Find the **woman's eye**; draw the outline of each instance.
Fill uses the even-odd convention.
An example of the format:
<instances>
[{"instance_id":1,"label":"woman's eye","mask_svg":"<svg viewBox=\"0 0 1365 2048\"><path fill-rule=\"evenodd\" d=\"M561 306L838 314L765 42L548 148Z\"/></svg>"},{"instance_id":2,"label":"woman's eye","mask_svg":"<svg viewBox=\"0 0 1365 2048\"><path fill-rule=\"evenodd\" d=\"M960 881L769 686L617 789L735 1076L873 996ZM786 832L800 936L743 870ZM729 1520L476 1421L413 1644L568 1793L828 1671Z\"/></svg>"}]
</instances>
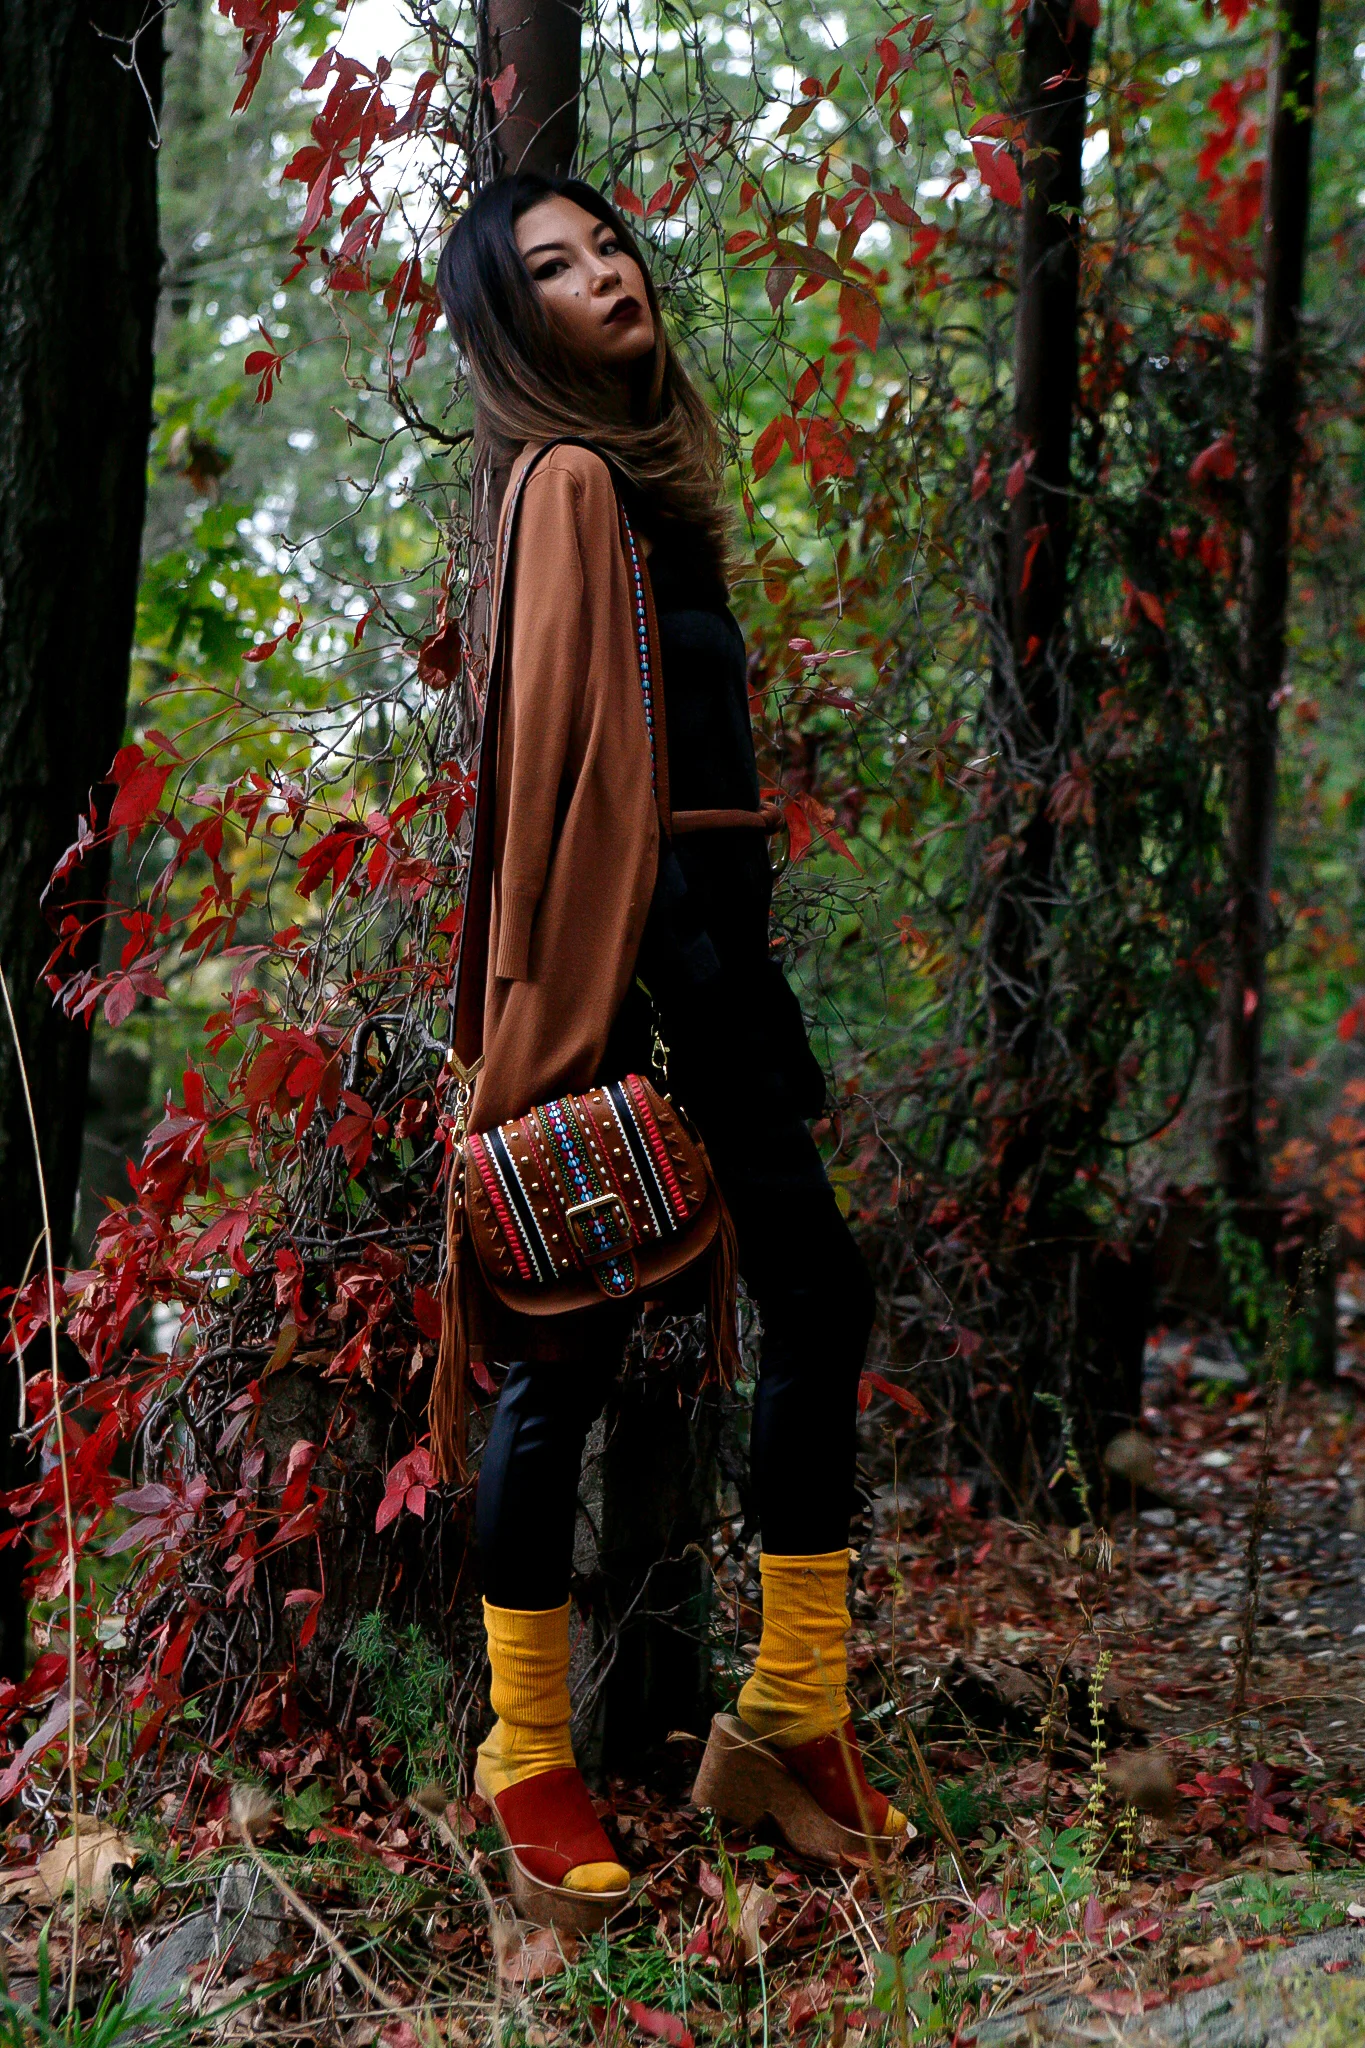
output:
<instances>
[{"instance_id":1,"label":"woman's eye","mask_svg":"<svg viewBox=\"0 0 1365 2048\"><path fill-rule=\"evenodd\" d=\"M550 259L538 266L533 272L533 276L536 282L546 281L557 275L566 268L564 260L557 257Z\"/></svg>"}]
</instances>

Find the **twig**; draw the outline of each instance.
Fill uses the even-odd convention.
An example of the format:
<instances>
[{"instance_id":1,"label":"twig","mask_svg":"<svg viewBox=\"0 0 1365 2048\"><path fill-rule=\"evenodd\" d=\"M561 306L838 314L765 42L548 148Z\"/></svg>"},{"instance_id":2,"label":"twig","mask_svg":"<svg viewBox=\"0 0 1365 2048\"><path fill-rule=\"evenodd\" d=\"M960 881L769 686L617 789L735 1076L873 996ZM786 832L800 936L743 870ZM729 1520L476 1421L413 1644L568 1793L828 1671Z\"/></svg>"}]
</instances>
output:
<instances>
[{"instance_id":1,"label":"twig","mask_svg":"<svg viewBox=\"0 0 1365 2048\"><path fill-rule=\"evenodd\" d=\"M964 1854L939 1800L931 1774L908 1719L903 1725L903 1730L920 1782L930 1819L951 1857L964 1893L969 1899L973 1896Z\"/></svg>"},{"instance_id":2,"label":"twig","mask_svg":"<svg viewBox=\"0 0 1365 2048\"><path fill-rule=\"evenodd\" d=\"M502 2005L502 1958L506 1921L481 1874L476 1867L461 1838L445 1818L446 1802L443 1789L434 1785L423 1786L409 1800L409 1805L426 1820L428 1824L452 1852L478 1890L487 1915L494 1952L495 1982L491 2038L494 2048L500 2048L502 2037L501 2013Z\"/></svg>"},{"instance_id":3,"label":"twig","mask_svg":"<svg viewBox=\"0 0 1365 2048\"><path fill-rule=\"evenodd\" d=\"M75 2023L80 1916L80 1827L76 1749L77 1638L77 1562L69 1468L65 1443L58 1355L54 1256L44 1171L35 1112L26 1065L6 977L0 967L0 988L13 1042L28 1120L38 1187L47 1284L53 1419L60 1473L67 1572L68 1667L67 1672L68 1707L67 1720L68 1775L71 1812L72 1942L68 1979L68 2033Z\"/></svg>"},{"instance_id":4,"label":"twig","mask_svg":"<svg viewBox=\"0 0 1365 2048\"><path fill-rule=\"evenodd\" d=\"M416 2008L393 1999L357 1962L339 1939L289 1883L266 1860L254 1842L253 1829L263 1824L266 1815L256 1807L258 1796L238 1791L232 1799L232 1820L234 1831L259 1871L361 1987L364 1992L392 2016L409 2020L416 2015Z\"/></svg>"}]
</instances>

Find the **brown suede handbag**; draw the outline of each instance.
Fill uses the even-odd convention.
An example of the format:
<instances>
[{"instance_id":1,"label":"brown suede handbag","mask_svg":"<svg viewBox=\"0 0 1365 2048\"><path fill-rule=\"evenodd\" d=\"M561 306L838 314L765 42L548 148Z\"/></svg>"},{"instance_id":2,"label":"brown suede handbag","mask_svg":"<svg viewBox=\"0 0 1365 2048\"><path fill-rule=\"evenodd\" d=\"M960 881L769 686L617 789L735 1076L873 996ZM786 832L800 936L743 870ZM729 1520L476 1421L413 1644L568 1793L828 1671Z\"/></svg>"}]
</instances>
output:
<instances>
[{"instance_id":1,"label":"brown suede handbag","mask_svg":"<svg viewBox=\"0 0 1365 2048\"><path fill-rule=\"evenodd\" d=\"M553 1317L603 1302L656 1293L707 1262L708 1360L727 1382L739 1364L736 1325L737 1258L733 1227L700 1139L671 1100L646 1076L634 1072L580 1094L561 1096L485 1132L469 1133L464 1125L478 1066L458 1072L447 1218L447 1257L441 1350L431 1397L432 1440L441 1470L464 1474L464 1393L468 1359L463 1257L471 1249L487 1289L508 1308L532 1317ZM635 606L641 684L657 794L661 776L645 570L624 507L618 507ZM521 488L535 463L524 470L505 523L498 605L490 642L484 728L497 718L505 657L508 566ZM660 804L660 827L667 838L671 818Z\"/></svg>"}]
</instances>

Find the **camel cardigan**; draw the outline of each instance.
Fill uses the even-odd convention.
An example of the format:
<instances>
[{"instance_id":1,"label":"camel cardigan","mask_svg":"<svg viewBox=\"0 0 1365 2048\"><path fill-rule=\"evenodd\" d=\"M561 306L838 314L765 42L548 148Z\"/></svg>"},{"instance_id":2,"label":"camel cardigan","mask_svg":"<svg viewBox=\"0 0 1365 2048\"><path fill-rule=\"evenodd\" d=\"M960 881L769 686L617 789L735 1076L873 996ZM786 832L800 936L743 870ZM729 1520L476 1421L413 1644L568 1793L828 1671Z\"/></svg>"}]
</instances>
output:
<instances>
[{"instance_id":1,"label":"camel cardigan","mask_svg":"<svg viewBox=\"0 0 1365 2048\"><path fill-rule=\"evenodd\" d=\"M537 451L525 450L512 471L499 532L494 617L507 576L502 679L494 730L482 733L477 806L457 978L455 1050L466 1067L482 1056L469 1125L482 1131L557 1096L593 1086L612 1025L631 980L658 869L660 818L642 684L631 563L616 493L604 459L579 444L556 444L523 476ZM658 715L660 798L667 813L661 706ZM652 684L658 690L657 642L651 615ZM516 502L516 530L506 548L508 509Z\"/></svg>"}]
</instances>

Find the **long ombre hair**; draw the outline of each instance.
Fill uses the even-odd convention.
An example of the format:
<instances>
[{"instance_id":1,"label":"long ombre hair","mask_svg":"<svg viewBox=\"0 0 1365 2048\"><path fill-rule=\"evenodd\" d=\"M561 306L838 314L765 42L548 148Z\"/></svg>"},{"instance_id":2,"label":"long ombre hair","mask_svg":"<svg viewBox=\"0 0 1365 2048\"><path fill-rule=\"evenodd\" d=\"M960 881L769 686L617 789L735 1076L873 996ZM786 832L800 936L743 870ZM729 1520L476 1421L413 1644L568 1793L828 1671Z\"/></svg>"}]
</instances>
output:
<instances>
[{"instance_id":1,"label":"long ombre hair","mask_svg":"<svg viewBox=\"0 0 1365 2048\"><path fill-rule=\"evenodd\" d=\"M655 516L684 523L703 538L718 568L725 561L726 519L720 497L721 447L713 416L669 344L646 259L625 223L607 201L586 183L518 171L483 188L449 233L437 268L437 286L452 336L466 362L474 394L477 434L502 479L520 447L565 436L590 442L610 458ZM620 418L619 382L586 366L561 343L516 242L516 222L536 204L560 195L611 227L623 250L640 266L654 326L653 352L629 368L629 415Z\"/></svg>"}]
</instances>

